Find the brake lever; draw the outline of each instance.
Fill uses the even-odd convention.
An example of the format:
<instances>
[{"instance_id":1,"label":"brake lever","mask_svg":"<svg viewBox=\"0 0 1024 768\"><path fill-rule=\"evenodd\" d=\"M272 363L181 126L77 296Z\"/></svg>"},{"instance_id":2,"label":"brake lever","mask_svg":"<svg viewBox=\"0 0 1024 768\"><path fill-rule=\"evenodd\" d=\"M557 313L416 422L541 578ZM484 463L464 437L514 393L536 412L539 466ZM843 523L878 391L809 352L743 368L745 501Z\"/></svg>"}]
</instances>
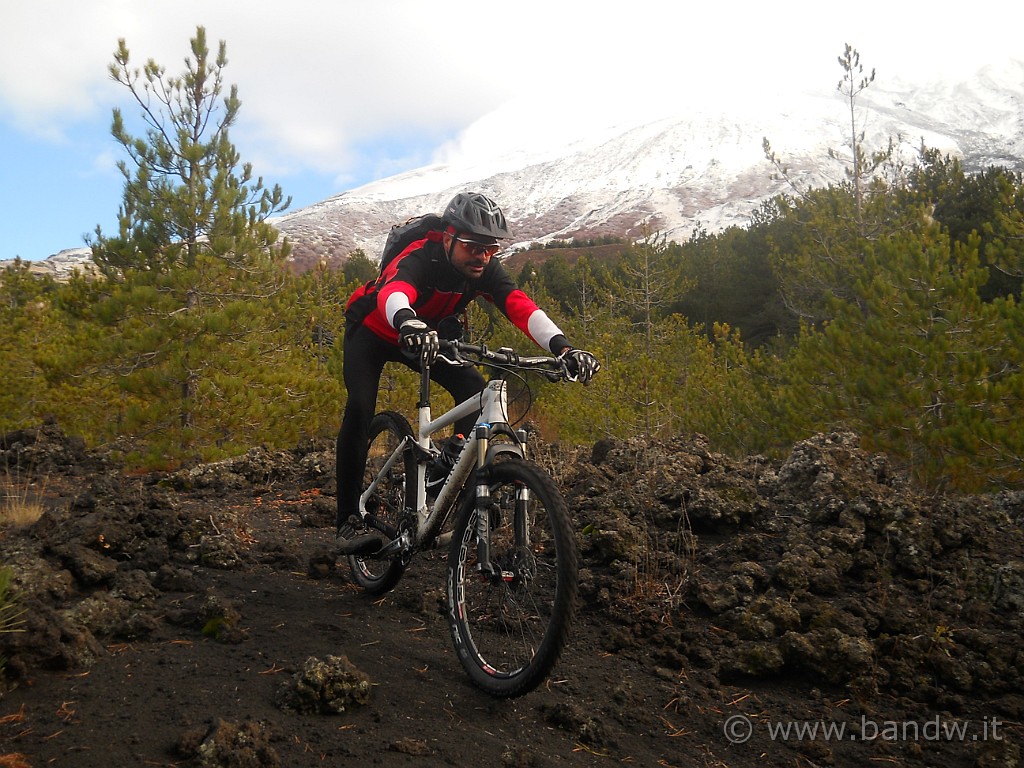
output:
<instances>
[{"instance_id":1,"label":"brake lever","mask_svg":"<svg viewBox=\"0 0 1024 768\"><path fill-rule=\"evenodd\" d=\"M457 344L448 340L441 339L439 349L435 356L435 361L439 361L449 365L460 366L465 364L459 352Z\"/></svg>"},{"instance_id":2,"label":"brake lever","mask_svg":"<svg viewBox=\"0 0 1024 768\"><path fill-rule=\"evenodd\" d=\"M470 364L468 361L466 361L457 355L453 358L448 357L442 353L438 353L435 357L435 361L440 361L449 365L456 366L464 366Z\"/></svg>"}]
</instances>

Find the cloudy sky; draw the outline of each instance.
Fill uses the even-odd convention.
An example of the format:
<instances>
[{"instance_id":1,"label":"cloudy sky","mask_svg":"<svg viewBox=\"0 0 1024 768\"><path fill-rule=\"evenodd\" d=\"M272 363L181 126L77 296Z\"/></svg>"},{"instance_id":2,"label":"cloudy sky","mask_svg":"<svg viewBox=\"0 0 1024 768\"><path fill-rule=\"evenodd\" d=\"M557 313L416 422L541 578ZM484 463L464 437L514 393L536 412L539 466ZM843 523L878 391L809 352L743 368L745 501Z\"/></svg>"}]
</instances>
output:
<instances>
[{"instance_id":1,"label":"cloudy sky","mask_svg":"<svg viewBox=\"0 0 1024 768\"><path fill-rule=\"evenodd\" d=\"M243 108L231 135L242 156L269 185L280 184L297 209L371 181L434 162L463 162L526 144L567 142L622 116L647 116L702 105L748 105L779 89L833 89L843 73L835 61L849 42L880 83L966 75L1009 56L1024 60L1021 5L993 0L953 3L912 4L873 0L841 5L780 0L698 4L657 0L599 3L588 0L291 0L287 3L256 0L42 0L4 2L0 10L0 216L0 258L40 259L65 248L80 247L97 225L114 235L123 182L115 163L127 157L109 134L112 108L119 107L128 119L137 113L128 90L112 81L106 70L122 37L137 67L152 58L172 75L181 74L197 26L205 27L211 50L222 40L227 44L226 82L237 85Z\"/></svg>"}]
</instances>

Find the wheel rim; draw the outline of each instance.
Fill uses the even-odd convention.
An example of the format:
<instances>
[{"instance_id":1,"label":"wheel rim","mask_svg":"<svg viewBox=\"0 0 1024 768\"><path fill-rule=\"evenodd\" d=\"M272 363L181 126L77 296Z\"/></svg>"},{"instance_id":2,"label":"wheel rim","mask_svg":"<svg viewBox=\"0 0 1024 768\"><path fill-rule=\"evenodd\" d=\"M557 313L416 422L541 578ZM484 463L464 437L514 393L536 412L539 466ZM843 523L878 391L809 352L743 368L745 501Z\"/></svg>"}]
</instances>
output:
<instances>
[{"instance_id":1,"label":"wheel rim","mask_svg":"<svg viewBox=\"0 0 1024 768\"><path fill-rule=\"evenodd\" d=\"M549 513L537 497L524 500L523 487L516 483L500 483L492 486L491 493L498 512L497 526L491 532L491 562L501 571L501 575L482 575L477 568L476 517L466 528L460 546L460 588L455 607L465 635L463 639L480 668L489 676L498 678L515 676L532 663L549 636L556 632L559 579L557 567L558 554ZM524 511L529 520L529 548L515 544L515 519L523 520Z\"/></svg>"},{"instance_id":2,"label":"wheel rim","mask_svg":"<svg viewBox=\"0 0 1024 768\"><path fill-rule=\"evenodd\" d=\"M396 535L404 512L406 480L405 462L399 459L378 484L373 494L367 501L366 508L369 515L376 519L379 528L390 537ZM366 467L363 477L362 487L366 489L402 440L392 429L383 429L371 438L368 448ZM352 565L357 574L370 581L385 577L390 568L391 560L362 559L351 557Z\"/></svg>"}]
</instances>

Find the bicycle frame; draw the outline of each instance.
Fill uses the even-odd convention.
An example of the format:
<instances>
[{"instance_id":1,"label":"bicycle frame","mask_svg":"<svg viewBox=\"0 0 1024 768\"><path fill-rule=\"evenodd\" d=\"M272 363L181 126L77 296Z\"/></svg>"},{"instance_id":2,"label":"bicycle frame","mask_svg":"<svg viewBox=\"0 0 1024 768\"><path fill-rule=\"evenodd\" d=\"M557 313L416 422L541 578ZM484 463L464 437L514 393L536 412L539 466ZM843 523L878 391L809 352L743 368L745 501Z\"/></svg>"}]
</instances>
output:
<instances>
[{"instance_id":1,"label":"bicycle frame","mask_svg":"<svg viewBox=\"0 0 1024 768\"><path fill-rule=\"evenodd\" d=\"M416 513L415 541L408 541L400 537L378 554L386 555L415 546L424 546L436 537L470 474L474 468L483 469L496 453L507 452L525 457L525 433L515 431L508 422L507 382L500 378L490 380L480 394L468 398L436 418L431 418L429 366L422 366L417 432L416 436L409 437L399 444L359 499L360 514L366 515L366 503L375 491L380 477L384 476L397 462L403 460L406 451L412 449L418 457L413 496L407 492L407 499L411 500ZM432 505L428 505L426 489L426 473L429 459L434 457L430 450L432 436L464 417L478 412L479 417L458 458ZM491 438L499 434L509 435L512 441L498 446L491 446ZM489 491L485 483L476 493L486 495ZM452 364L467 364L445 359Z\"/></svg>"}]
</instances>

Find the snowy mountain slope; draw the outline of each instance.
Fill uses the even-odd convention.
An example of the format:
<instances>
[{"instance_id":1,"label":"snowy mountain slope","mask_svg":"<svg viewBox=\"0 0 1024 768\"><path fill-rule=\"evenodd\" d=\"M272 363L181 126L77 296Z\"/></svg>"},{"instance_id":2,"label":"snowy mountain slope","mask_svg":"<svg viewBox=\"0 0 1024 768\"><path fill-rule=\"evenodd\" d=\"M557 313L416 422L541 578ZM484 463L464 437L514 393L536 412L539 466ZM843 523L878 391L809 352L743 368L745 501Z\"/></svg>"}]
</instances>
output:
<instances>
[{"instance_id":1,"label":"snowy mountain slope","mask_svg":"<svg viewBox=\"0 0 1024 768\"><path fill-rule=\"evenodd\" d=\"M645 224L675 240L686 239L697 224L712 232L748 223L750 214L766 199L789 188L774 178L761 146L764 138L802 186L819 186L843 180L843 165L828 158L828 150L848 151L850 140L849 104L836 91L740 105L727 112L699 109L644 124L607 128L603 133L565 146L562 151L519 147L471 165L439 164L377 181L278 218L274 223L296 243L296 256L336 259L359 247L375 258L391 224L426 211L440 211L452 194L468 188L488 193L502 205L518 244L554 239L587 238L609 235L637 237ZM900 140L900 149L909 159L922 144L962 158L968 171L995 165L1024 169L1024 62L1010 61L984 69L967 82L938 82L922 86L898 85L886 89L874 84L857 98L857 120L867 148L883 148L891 137Z\"/></svg>"},{"instance_id":2,"label":"snowy mountain slope","mask_svg":"<svg viewBox=\"0 0 1024 768\"><path fill-rule=\"evenodd\" d=\"M293 241L296 268L302 269L322 259L339 264L356 247L376 259L391 225L423 212L440 211L455 192L472 189L491 195L505 210L517 245L552 239L593 238L608 235L638 238L645 226L681 242L699 225L711 233L745 224L765 199L791 188L775 178L761 146L765 137L800 186L820 186L844 180L844 166L828 157L829 150L850 151L850 106L836 90L735 100L726 111L694 103L686 111L651 120L637 116L614 125L596 125L573 137L554 130L545 145L496 146L487 128L509 116L498 112L467 131L460 141L474 151L447 153L454 158L474 158L435 164L367 184L271 220ZM873 84L857 97L857 122L867 148L880 148L899 136L901 152L911 159L922 144L961 158L969 171L996 165L1024 171L1024 61L1010 60L984 68L968 80L952 82ZM47 260L59 274L88 259L88 249L70 249Z\"/></svg>"}]
</instances>

